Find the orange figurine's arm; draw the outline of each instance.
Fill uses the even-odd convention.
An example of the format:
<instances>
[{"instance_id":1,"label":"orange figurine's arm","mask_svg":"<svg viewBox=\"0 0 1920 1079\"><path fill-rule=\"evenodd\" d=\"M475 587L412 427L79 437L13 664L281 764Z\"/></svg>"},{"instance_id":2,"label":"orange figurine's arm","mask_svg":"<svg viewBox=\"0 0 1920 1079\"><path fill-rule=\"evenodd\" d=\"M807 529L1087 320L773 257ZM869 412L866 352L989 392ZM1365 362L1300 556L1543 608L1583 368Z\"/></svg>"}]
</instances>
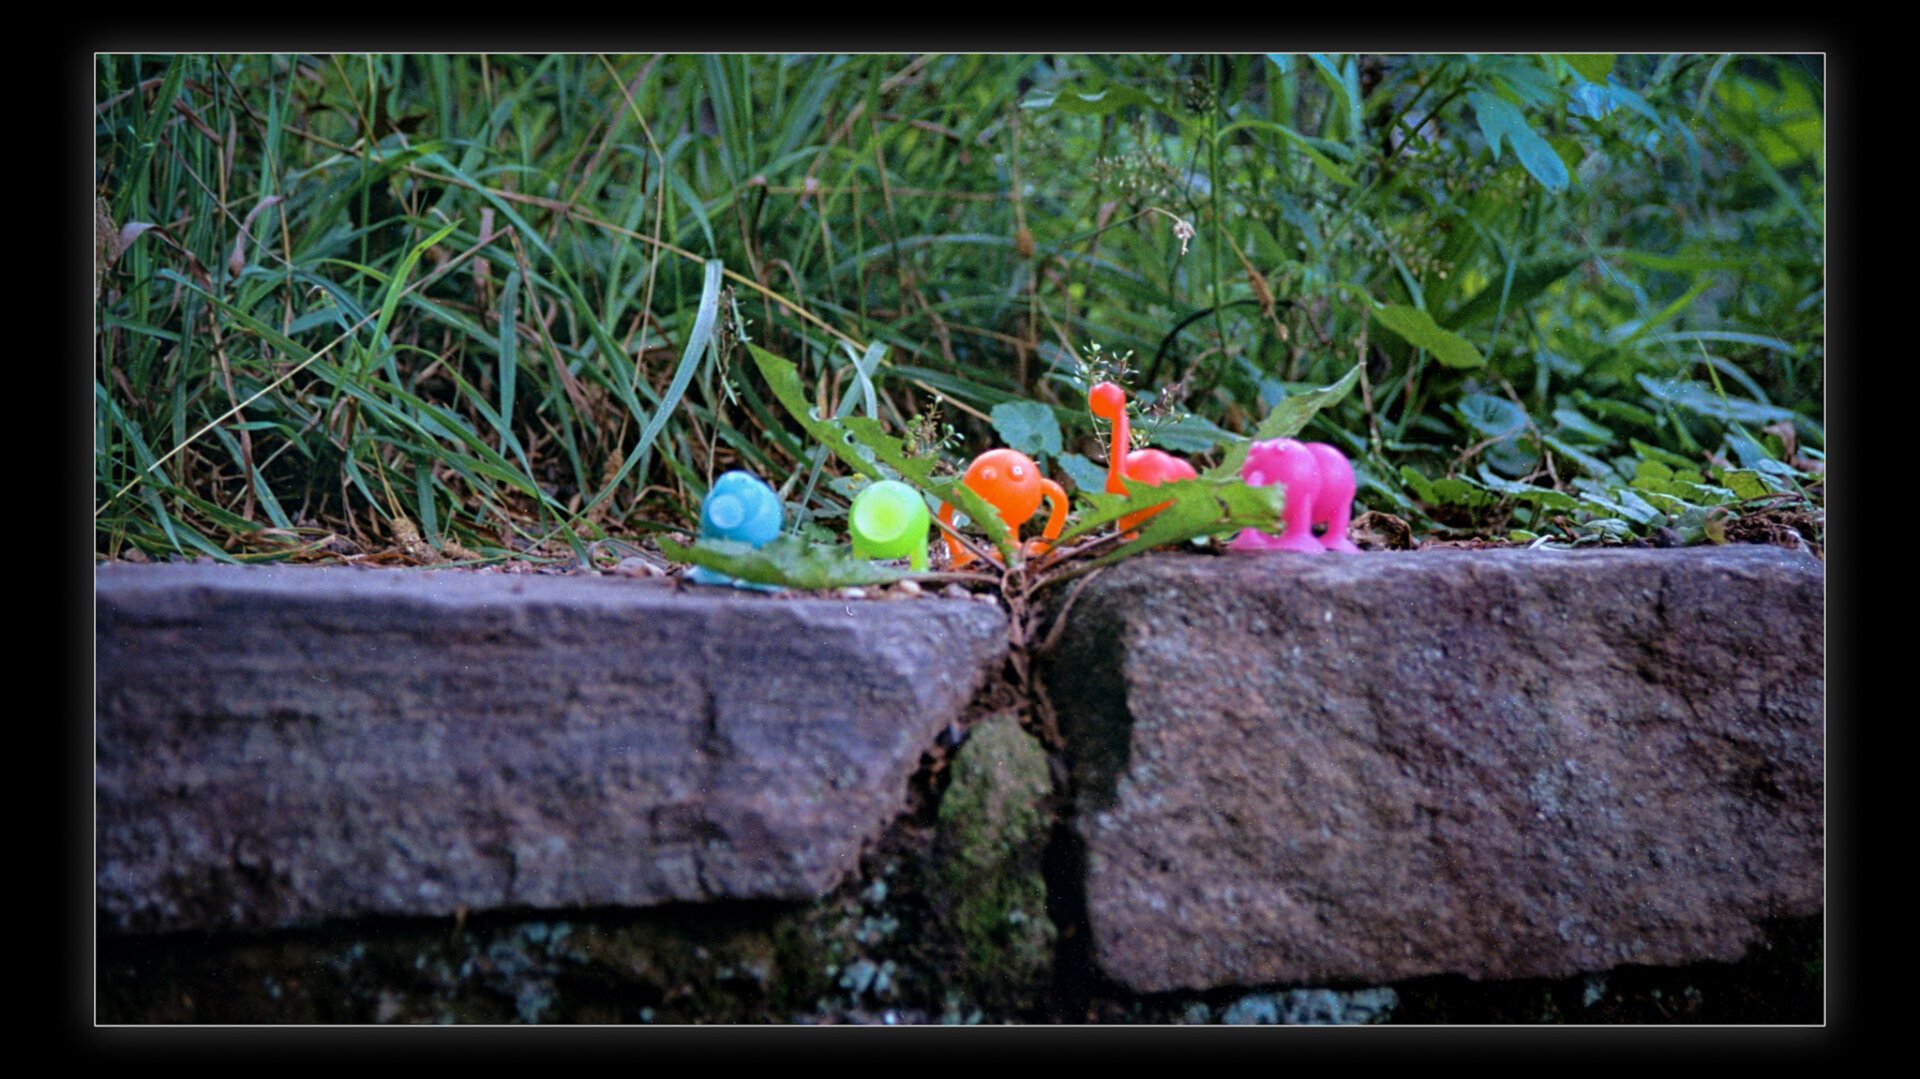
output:
<instances>
[{"instance_id":1,"label":"orange figurine's arm","mask_svg":"<svg viewBox=\"0 0 1920 1079\"><path fill-rule=\"evenodd\" d=\"M1057 482L1041 477L1039 481L1044 497L1050 504L1050 512L1041 540L1034 541L1032 553L1038 555L1046 553L1064 528L1069 503L1067 494Z\"/></svg>"},{"instance_id":2,"label":"orange figurine's arm","mask_svg":"<svg viewBox=\"0 0 1920 1079\"><path fill-rule=\"evenodd\" d=\"M976 556L962 545L958 541L952 534L943 531L943 538L948 548L950 557L950 567L955 568L963 566L975 560ZM942 502L939 521L949 529L953 529L954 507L950 504Z\"/></svg>"}]
</instances>

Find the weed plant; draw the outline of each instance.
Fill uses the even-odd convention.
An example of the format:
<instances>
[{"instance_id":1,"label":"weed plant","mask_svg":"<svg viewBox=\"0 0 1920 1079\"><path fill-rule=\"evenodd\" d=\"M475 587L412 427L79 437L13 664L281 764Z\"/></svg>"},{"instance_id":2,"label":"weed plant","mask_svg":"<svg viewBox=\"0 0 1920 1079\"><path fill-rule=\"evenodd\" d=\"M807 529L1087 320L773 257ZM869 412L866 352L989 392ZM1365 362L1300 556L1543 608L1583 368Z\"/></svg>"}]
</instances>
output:
<instances>
[{"instance_id":1,"label":"weed plant","mask_svg":"<svg viewBox=\"0 0 1920 1079\"><path fill-rule=\"evenodd\" d=\"M1102 432L1086 409L1087 373L1121 364L1152 443L1217 468L1285 401L1354 376L1353 389L1301 421L1355 458L1362 507L1401 517L1418 533L1527 542L1725 541L1783 529L1823 545L1824 75L1819 57L1530 55L858 56L106 55L96 61L96 556L447 562L556 557L590 561L691 525L715 475L745 467L781 489L800 537L836 541L858 467L821 444L777 399L759 355L789 364L818 421L867 420L907 442L935 478L991 445L1014 445L1084 492L1100 491Z\"/></svg>"}]
</instances>

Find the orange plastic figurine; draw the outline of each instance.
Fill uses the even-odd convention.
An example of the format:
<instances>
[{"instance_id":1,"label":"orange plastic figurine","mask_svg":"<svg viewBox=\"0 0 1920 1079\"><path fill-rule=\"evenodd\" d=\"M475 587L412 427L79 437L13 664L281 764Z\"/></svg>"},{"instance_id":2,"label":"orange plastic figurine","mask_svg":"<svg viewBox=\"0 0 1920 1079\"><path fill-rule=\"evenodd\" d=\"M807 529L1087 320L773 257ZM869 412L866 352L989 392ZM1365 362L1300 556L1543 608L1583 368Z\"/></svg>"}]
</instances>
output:
<instances>
[{"instance_id":1,"label":"orange plastic figurine","mask_svg":"<svg viewBox=\"0 0 1920 1079\"><path fill-rule=\"evenodd\" d=\"M1124 391L1114 382L1101 382L1089 391L1089 406L1094 415L1113 423L1106 488L1108 494L1127 494L1122 478L1138 483L1156 485L1173 480L1197 478L1196 470L1188 463L1159 450L1143 449L1126 452L1130 441L1130 428ZM1122 531L1131 534L1141 522L1164 509L1168 502L1121 517L1119 524Z\"/></svg>"},{"instance_id":2,"label":"orange plastic figurine","mask_svg":"<svg viewBox=\"0 0 1920 1079\"><path fill-rule=\"evenodd\" d=\"M1033 541L1027 553L1034 556L1045 553L1064 528L1068 503L1066 492L1059 484L1042 476L1037 465L1026 455L1007 447L982 452L970 465L963 478L965 486L993 505L1009 528L1009 539L1018 547L1020 527L1037 513L1043 497L1053 504L1043 532L1044 539ZM952 567L964 566L976 557L949 534L946 539ZM955 510L951 504L942 503L939 520L951 529Z\"/></svg>"}]
</instances>

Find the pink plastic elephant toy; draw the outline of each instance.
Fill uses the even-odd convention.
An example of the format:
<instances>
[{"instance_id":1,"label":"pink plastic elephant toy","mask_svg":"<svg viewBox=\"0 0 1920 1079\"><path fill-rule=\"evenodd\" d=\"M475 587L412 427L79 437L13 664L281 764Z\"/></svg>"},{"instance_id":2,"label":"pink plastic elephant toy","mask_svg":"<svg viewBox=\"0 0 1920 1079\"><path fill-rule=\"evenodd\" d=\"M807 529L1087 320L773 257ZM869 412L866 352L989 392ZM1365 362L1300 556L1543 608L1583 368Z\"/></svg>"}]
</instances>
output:
<instances>
[{"instance_id":1,"label":"pink plastic elephant toy","mask_svg":"<svg viewBox=\"0 0 1920 1079\"><path fill-rule=\"evenodd\" d=\"M1330 550L1346 553L1359 553L1347 536L1356 482L1350 462L1334 447L1325 443L1304 444L1292 438L1253 443L1241 470L1242 478L1250 485L1284 484L1287 496L1283 532L1276 536L1251 528L1243 530L1229 546L1230 550L1285 550L1314 553ZM1327 526L1324 537L1314 536L1313 525L1323 523Z\"/></svg>"}]
</instances>

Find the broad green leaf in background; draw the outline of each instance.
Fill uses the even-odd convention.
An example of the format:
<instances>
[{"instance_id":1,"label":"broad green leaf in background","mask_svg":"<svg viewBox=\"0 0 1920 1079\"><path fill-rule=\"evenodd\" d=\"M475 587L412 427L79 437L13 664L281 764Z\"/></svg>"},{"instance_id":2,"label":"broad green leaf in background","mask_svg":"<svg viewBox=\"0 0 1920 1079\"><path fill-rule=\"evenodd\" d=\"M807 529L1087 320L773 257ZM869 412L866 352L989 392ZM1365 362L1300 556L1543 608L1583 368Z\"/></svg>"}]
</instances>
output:
<instances>
[{"instance_id":1,"label":"broad green leaf in background","mask_svg":"<svg viewBox=\"0 0 1920 1079\"><path fill-rule=\"evenodd\" d=\"M1577 499L1564 492L1499 477L1483 466L1479 471L1480 483L1489 490L1513 499L1534 504L1548 511L1561 511L1573 509L1577 504Z\"/></svg>"},{"instance_id":2,"label":"broad green leaf in background","mask_svg":"<svg viewBox=\"0 0 1920 1079\"><path fill-rule=\"evenodd\" d=\"M1712 419L1737 422L1768 423L1801 418L1791 410L1722 395L1710 387L1694 381L1661 379L1642 374L1635 376L1642 388L1655 398Z\"/></svg>"},{"instance_id":3,"label":"broad green leaf in background","mask_svg":"<svg viewBox=\"0 0 1920 1079\"><path fill-rule=\"evenodd\" d=\"M1314 146L1310 140L1293 129L1280 124L1258 120L1242 120L1221 128L1214 137L1217 142L1242 128L1270 131L1280 135L1304 154L1315 167L1330 179L1344 187L1357 187L1358 182L1329 157Z\"/></svg>"},{"instance_id":4,"label":"broad green leaf in background","mask_svg":"<svg viewBox=\"0 0 1920 1079\"><path fill-rule=\"evenodd\" d=\"M1478 509L1498 502L1498 497L1470 479L1452 476L1431 480L1410 466L1401 466L1399 476L1419 501L1431 506L1459 505Z\"/></svg>"},{"instance_id":5,"label":"broad green leaf in background","mask_svg":"<svg viewBox=\"0 0 1920 1079\"><path fill-rule=\"evenodd\" d=\"M1111 85L1096 93L1084 93L1070 89L1054 91L1041 91L1030 94L1020 102L1020 108L1034 110L1054 110L1085 115L1107 115L1128 106L1136 106L1154 110L1177 119L1179 115L1158 100L1139 90L1125 85Z\"/></svg>"},{"instance_id":6,"label":"broad green leaf in background","mask_svg":"<svg viewBox=\"0 0 1920 1079\"><path fill-rule=\"evenodd\" d=\"M1505 310L1511 311L1518 309L1587 261L1592 256L1582 254L1527 261L1516 266L1511 284L1506 289ZM1494 316L1501 310L1502 283L1497 282L1481 290L1438 320L1438 324L1449 330L1463 330Z\"/></svg>"},{"instance_id":7,"label":"broad green leaf in background","mask_svg":"<svg viewBox=\"0 0 1920 1079\"><path fill-rule=\"evenodd\" d=\"M1238 437L1199 415L1187 415L1173 422L1150 425L1143 423L1138 427L1145 430L1148 444L1179 453L1207 453L1223 442Z\"/></svg>"},{"instance_id":8,"label":"broad green leaf in background","mask_svg":"<svg viewBox=\"0 0 1920 1079\"><path fill-rule=\"evenodd\" d=\"M1491 93L1476 90L1467 96L1474 109L1477 121L1497 160L1501 155L1502 142L1510 144L1523 167L1549 190L1559 191L1566 189L1571 180L1565 164L1549 142L1535 132L1517 106Z\"/></svg>"},{"instance_id":9,"label":"broad green leaf in background","mask_svg":"<svg viewBox=\"0 0 1920 1079\"><path fill-rule=\"evenodd\" d=\"M1076 490L1089 493L1103 491L1106 480L1107 470L1106 466L1096 463L1084 456L1076 453L1063 453L1057 456L1056 461L1072 481Z\"/></svg>"},{"instance_id":10,"label":"broad green leaf in background","mask_svg":"<svg viewBox=\"0 0 1920 1079\"><path fill-rule=\"evenodd\" d=\"M1752 499L1761 498L1774 493L1757 472L1749 469L1728 469L1721 472L1718 479L1739 499Z\"/></svg>"},{"instance_id":11,"label":"broad green leaf in background","mask_svg":"<svg viewBox=\"0 0 1920 1079\"><path fill-rule=\"evenodd\" d=\"M1473 344L1437 324L1427 312L1411 306L1375 304L1370 310L1375 320L1415 347L1427 350L1443 365L1457 369L1477 368L1485 365L1486 359Z\"/></svg>"},{"instance_id":12,"label":"broad green leaf in background","mask_svg":"<svg viewBox=\"0 0 1920 1079\"><path fill-rule=\"evenodd\" d=\"M1033 457L1058 455L1062 449L1062 436L1058 421L1051 408L1038 402L1021 400L1005 402L994 406L991 415L994 427L1006 446Z\"/></svg>"},{"instance_id":13,"label":"broad green leaf in background","mask_svg":"<svg viewBox=\"0 0 1920 1079\"><path fill-rule=\"evenodd\" d=\"M1613 69L1616 57L1612 54L1557 54L1559 58L1589 83L1602 83Z\"/></svg>"},{"instance_id":14,"label":"broad green leaf in background","mask_svg":"<svg viewBox=\"0 0 1920 1079\"><path fill-rule=\"evenodd\" d=\"M1538 454L1523 443L1521 437L1528 429L1529 419L1523 408L1504 397L1484 392L1463 394L1457 406L1460 417L1467 425L1484 437L1495 440L1486 449L1487 458L1499 471L1517 475L1530 470L1538 460Z\"/></svg>"},{"instance_id":15,"label":"broad green leaf in background","mask_svg":"<svg viewBox=\"0 0 1920 1079\"><path fill-rule=\"evenodd\" d=\"M1296 436L1303 429L1316 413L1341 401L1358 383L1361 366L1357 364L1333 383L1318 389L1289 395L1274 406L1249 439L1237 441L1229 447L1218 465L1204 473L1204 479L1236 478L1252 443Z\"/></svg>"}]
</instances>

